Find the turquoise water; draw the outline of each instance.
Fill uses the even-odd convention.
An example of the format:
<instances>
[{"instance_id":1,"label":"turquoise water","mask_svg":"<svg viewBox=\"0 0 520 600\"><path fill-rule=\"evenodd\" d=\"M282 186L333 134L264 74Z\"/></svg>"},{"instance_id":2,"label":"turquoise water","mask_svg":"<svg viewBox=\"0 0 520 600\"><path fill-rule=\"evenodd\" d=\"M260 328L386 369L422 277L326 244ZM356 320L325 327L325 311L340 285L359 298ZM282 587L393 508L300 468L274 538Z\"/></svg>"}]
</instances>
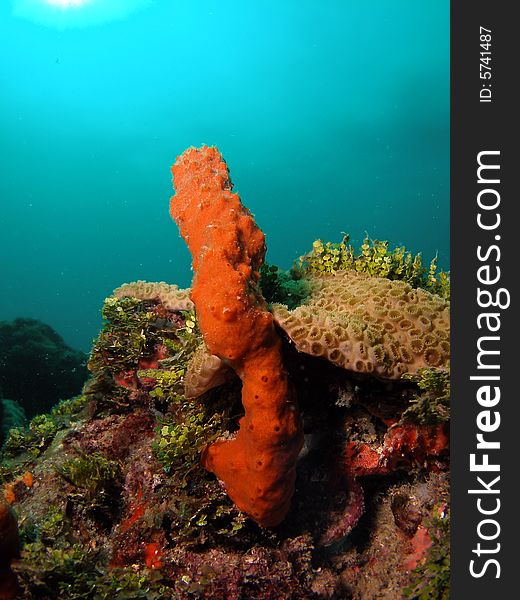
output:
<instances>
[{"instance_id":1,"label":"turquoise water","mask_svg":"<svg viewBox=\"0 0 520 600\"><path fill-rule=\"evenodd\" d=\"M0 227L3 259L0 263L0 321L22 316L39 318L53 326L73 346L87 351L99 328L101 301L119 284L137 279L164 280L187 287L191 281L190 256L167 212L171 190L170 164L188 145L217 144L228 163L236 189L267 235L269 261L286 268L318 238L339 241L346 230L358 242L366 234L421 250L428 259L438 252L442 267L449 268L449 3L445 0L405 1L295 0L147 1L93 0L83 6L57 7L45 3L59 0L16 0L0 3Z\"/></svg>"}]
</instances>

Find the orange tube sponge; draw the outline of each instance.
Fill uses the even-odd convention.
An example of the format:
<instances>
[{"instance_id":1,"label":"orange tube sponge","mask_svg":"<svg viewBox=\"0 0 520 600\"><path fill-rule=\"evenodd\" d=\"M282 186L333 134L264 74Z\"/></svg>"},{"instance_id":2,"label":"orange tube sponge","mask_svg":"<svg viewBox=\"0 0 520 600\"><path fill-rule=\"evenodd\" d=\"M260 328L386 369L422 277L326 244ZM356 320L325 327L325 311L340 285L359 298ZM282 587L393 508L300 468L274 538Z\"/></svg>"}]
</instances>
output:
<instances>
[{"instance_id":1,"label":"orange tube sponge","mask_svg":"<svg viewBox=\"0 0 520 600\"><path fill-rule=\"evenodd\" d=\"M234 369L242 381L242 401L245 411L238 433L232 440L219 441L207 448L203 457L203 466L216 474L237 506L264 527L274 526L281 522L288 511L294 488L296 460L303 442L303 431L295 397L283 366L280 340L274 328L273 319L258 288L258 270L264 259L265 239L250 213L242 204L238 195L233 192L227 166L217 148L204 147L187 149L178 159L172 169L175 194L171 200L171 213L192 254L194 278L191 297L195 305L199 324L209 351Z\"/></svg>"}]
</instances>

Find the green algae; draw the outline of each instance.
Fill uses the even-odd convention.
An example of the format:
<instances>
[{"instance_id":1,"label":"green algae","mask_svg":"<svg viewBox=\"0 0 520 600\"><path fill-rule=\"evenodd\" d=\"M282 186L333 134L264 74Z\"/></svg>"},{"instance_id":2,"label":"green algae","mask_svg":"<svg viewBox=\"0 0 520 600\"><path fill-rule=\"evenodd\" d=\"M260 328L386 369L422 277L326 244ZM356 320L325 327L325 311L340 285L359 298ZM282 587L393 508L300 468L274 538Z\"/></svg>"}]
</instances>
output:
<instances>
[{"instance_id":1,"label":"green algae","mask_svg":"<svg viewBox=\"0 0 520 600\"><path fill-rule=\"evenodd\" d=\"M24 452L28 452L34 457L39 456L44 449L50 444L59 430L67 427L70 421L80 417L79 415L86 405L87 399L85 396L81 395L70 399L61 401L51 409L50 413L43 414L35 416L30 422L27 428L20 427L11 429L9 435L3 448L4 457L12 457Z\"/></svg>"},{"instance_id":2,"label":"green algae","mask_svg":"<svg viewBox=\"0 0 520 600\"><path fill-rule=\"evenodd\" d=\"M303 278L303 274L301 270L295 266L288 271L285 271L276 266L265 263L260 268L260 277L259 284L263 295L268 303L278 303L285 304L290 309L297 308L308 295L310 290L308 282Z\"/></svg>"},{"instance_id":3,"label":"green algae","mask_svg":"<svg viewBox=\"0 0 520 600\"><path fill-rule=\"evenodd\" d=\"M101 494L109 494L119 483L121 472L118 463L108 459L100 453L96 452L91 454L83 454L78 457L67 460L63 464L56 468L57 472L68 482L75 487L81 490L83 496L91 500Z\"/></svg>"},{"instance_id":4,"label":"green algae","mask_svg":"<svg viewBox=\"0 0 520 600\"><path fill-rule=\"evenodd\" d=\"M449 273L438 271L437 257L433 258L427 267L424 266L421 253L413 254L403 246L392 248L388 241L372 240L367 236L358 250L349 241L349 235L345 235L342 241L338 243L316 240L310 252L300 257L299 267L306 273L332 274L340 270L355 270L372 276L404 281L415 288L422 288L449 300L450 292L450 280Z\"/></svg>"},{"instance_id":5,"label":"green algae","mask_svg":"<svg viewBox=\"0 0 520 600\"><path fill-rule=\"evenodd\" d=\"M187 363L201 338L195 315L186 311L176 313L181 318L170 324L145 301L122 302L110 302L105 317L109 317L94 349L91 361L93 377L86 387L83 396L63 402L35 426L45 439L52 437L53 426L63 428L82 415L89 422L104 413L125 415L132 411L136 401L153 415L156 421L150 468L160 484L158 489L146 501L153 501L144 514L118 542L143 544L153 531L161 531L168 541L167 553L172 547L189 547L197 551L232 543L238 547L251 537L252 526L231 502L217 481L200 464L201 451L230 428L230 414L235 414L238 400L225 386L195 402L185 400L183 393L183 378ZM176 591L165 585L159 572L135 566L107 572L107 556L99 549L89 550L75 536L68 517L59 509L49 510L48 519L35 524L31 539L27 528L23 565L22 588L33 590L28 598L44 597L52 590L64 598L174 598ZM133 467L95 453L89 456L82 454L57 466L58 473L75 489L66 486L66 500L76 523L82 520L87 528L101 524L98 531L118 530L117 519L121 509L128 501L120 493L110 494L112 488L120 486L121 476L128 476ZM424 373L416 382L420 394L440 394L438 376ZM116 384L115 379L121 369L133 371L138 383L137 392ZM98 504L105 496L117 505L115 511L103 508L102 521L96 521L100 514L88 513L88 505ZM157 360L157 368L139 368L140 361L153 357L158 345L166 348L168 357ZM206 587L204 577L185 575L188 589L196 591ZM303 271L294 269L288 276L295 283L304 277ZM270 269L281 289L286 278ZM127 356L124 340L134 336L135 340L129 344ZM86 409L96 403L98 410Z\"/></svg>"},{"instance_id":6,"label":"green algae","mask_svg":"<svg viewBox=\"0 0 520 600\"><path fill-rule=\"evenodd\" d=\"M445 512L441 516L435 515L427 525L428 530L432 543L427 553L425 562L414 569L410 585L404 591L405 597L416 600L449 600L450 596L450 519L449 512Z\"/></svg>"},{"instance_id":7,"label":"green algae","mask_svg":"<svg viewBox=\"0 0 520 600\"><path fill-rule=\"evenodd\" d=\"M156 439L152 446L156 458L163 466L166 472L170 472L174 469L179 468L188 469L199 461L200 454L205 447L217 438L221 421L221 415L212 415L208 417L204 409L194 408L183 413L182 419L176 419L160 421L156 429Z\"/></svg>"},{"instance_id":8,"label":"green algae","mask_svg":"<svg viewBox=\"0 0 520 600\"><path fill-rule=\"evenodd\" d=\"M161 574L148 569L122 568L108 570L105 563L105 558L100 550L85 551L84 547L73 539L68 539L62 534L67 517L55 507L50 507L50 514L37 524L34 530L37 531L36 540L25 543L22 553L22 561L15 566L19 584L23 591L23 597L32 600L47 598L59 598L65 600L110 600L114 598L130 600L137 599L157 600L171 596L171 589L161 583Z\"/></svg>"},{"instance_id":9,"label":"green algae","mask_svg":"<svg viewBox=\"0 0 520 600\"><path fill-rule=\"evenodd\" d=\"M10 430L8 437L4 445L2 453L5 458L11 458L23 453L28 453L30 457L35 458L39 456L50 444L58 431L65 424L61 424L49 414L42 414L33 418L27 428L14 428Z\"/></svg>"},{"instance_id":10,"label":"green algae","mask_svg":"<svg viewBox=\"0 0 520 600\"><path fill-rule=\"evenodd\" d=\"M402 420L412 422L421 425L433 425L449 421L450 415L450 372L431 368L423 368L418 370L416 374L404 374L402 378L416 383L419 389L419 393L415 394L402 416Z\"/></svg>"}]
</instances>

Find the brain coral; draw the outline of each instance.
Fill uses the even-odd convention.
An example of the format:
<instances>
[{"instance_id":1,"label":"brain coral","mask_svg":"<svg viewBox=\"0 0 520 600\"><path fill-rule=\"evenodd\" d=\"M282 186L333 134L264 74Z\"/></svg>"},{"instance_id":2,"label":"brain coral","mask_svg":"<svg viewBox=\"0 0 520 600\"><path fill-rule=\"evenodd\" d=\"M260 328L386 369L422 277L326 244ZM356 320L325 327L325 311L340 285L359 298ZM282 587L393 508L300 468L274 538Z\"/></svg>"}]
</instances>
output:
<instances>
[{"instance_id":1,"label":"brain coral","mask_svg":"<svg viewBox=\"0 0 520 600\"><path fill-rule=\"evenodd\" d=\"M132 297L141 300L154 300L160 302L167 310L194 310L194 305L189 296L191 290L187 289L181 289L176 285L171 285L164 282L155 283L157 282L136 281L138 282L127 283L114 290L114 294L117 298Z\"/></svg>"},{"instance_id":2,"label":"brain coral","mask_svg":"<svg viewBox=\"0 0 520 600\"><path fill-rule=\"evenodd\" d=\"M373 373L383 378L398 379L405 372L414 372L423 367L447 368L450 354L449 329L449 302L422 289L415 289L405 282L376 277L354 271L338 271L334 274L313 274L308 277L311 291L304 304L291 311L284 305L274 303L272 310L277 322L295 344L298 350L312 355L326 358L336 365L356 372Z\"/></svg>"}]
</instances>

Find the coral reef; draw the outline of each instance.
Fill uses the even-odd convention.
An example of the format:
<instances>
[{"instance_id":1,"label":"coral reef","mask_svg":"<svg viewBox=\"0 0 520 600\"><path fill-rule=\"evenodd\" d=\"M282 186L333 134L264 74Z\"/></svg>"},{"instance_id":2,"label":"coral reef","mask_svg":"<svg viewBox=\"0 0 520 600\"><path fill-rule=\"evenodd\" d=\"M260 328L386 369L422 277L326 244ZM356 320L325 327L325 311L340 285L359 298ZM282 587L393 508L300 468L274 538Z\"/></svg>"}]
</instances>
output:
<instances>
[{"instance_id":1,"label":"coral reef","mask_svg":"<svg viewBox=\"0 0 520 600\"><path fill-rule=\"evenodd\" d=\"M276 330L258 289L257 272L263 252L263 238L229 187L227 170L216 151L204 150L201 158L193 148L186 169L191 174L187 195L204 183L198 202L224 194L215 207L215 220L228 206L236 211L227 217L255 234L257 254L247 254L249 236L235 237L240 228L222 223L214 239L206 240L203 258L196 252L195 305L186 291L170 285L139 282L122 286L103 305L104 324L89 357L91 377L80 394L58 403L49 411L11 429L0 454L0 597L13 598L18 589L26 600L48 598L96 600L118 598L238 600L251 597L267 600L449 598L449 362L435 367L407 363L408 373L401 377L349 368L300 349L280 326ZM231 447L255 413L243 388L262 377L285 381L288 400L297 397L303 421L304 445L296 461L294 492L289 510L281 524L266 529L236 507L215 475L200 463L212 448ZM387 286L382 283L386 243L378 242L351 258L350 271L366 293L363 306L374 306L368 282L386 290L382 300L394 303L393 285L447 308L444 295L428 288L428 270L419 277L418 260L392 255ZM316 268L298 264L289 273L268 266L262 275L265 297L294 311L312 305L315 278L342 282L345 263L335 261L337 245L325 243L311 251ZM234 317L269 323L267 340L284 359L248 365L238 359L245 345L251 352L261 340L221 311L216 325L207 313L213 305L236 310ZM218 277L208 282L202 259L220 249L228 253L230 285ZM202 286L214 286L213 299L196 312L198 278ZM244 300L243 309L225 295L239 282ZM207 177L191 170L191 160L199 159L212 171ZM370 322L361 330L368 349L374 347ZM358 305L348 317L349 324L362 313ZM244 490L255 480L242 473ZM335 315L336 305L319 309ZM256 348L254 359L263 357L263 348ZM268 430L264 443L277 438Z\"/></svg>"},{"instance_id":2,"label":"coral reef","mask_svg":"<svg viewBox=\"0 0 520 600\"><path fill-rule=\"evenodd\" d=\"M83 394L57 405L50 414L35 417L27 430L13 430L5 448L0 472L5 494L20 516L22 559L14 565L24 597L96 598L135 597L188 599L193 597L222 598L373 598L398 597L406 585L414 585L412 566L422 570L432 587L445 581L445 570L437 577L436 562L430 561L436 542L425 550L430 521L438 505L447 504L446 453L402 435L403 425L397 424L419 393L436 394L431 376L420 379L429 390L421 390L416 380L382 384L368 375L358 375L285 345L287 371L301 375L293 381L305 415L305 445L298 462L296 491L292 509L283 524L272 531L260 529L236 509L213 476L199 464L204 447L233 429L242 402L236 380L212 389L195 402L184 398L182 377L201 339L193 312L167 310L159 299L109 298L104 307L106 322L93 349L90 363L94 373ZM353 472L346 459L352 444L363 444L376 453L381 472L367 469ZM385 445L396 452L381 459ZM122 368L131 374L126 380L120 377Z\"/></svg>"},{"instance_id":3,"label":"coral reef","mask_svg":"<svg viewBox=\"0 0 520 600\"><path fill-rule=\"evenodd\" d=\"M141 300L156 301L162 305L166 310L180 311L181 310L191 311L195 308L189 296L190 290L179 289L177 285L171 285L164 282L153 283L142 281L124 284L113 291L114 296L119 299L127 297L135 298Z\"/></svg>"},{"instance_id":4,"label":"coral reef","mask_svg":"<svg viewBox=\"0 0 520 600\"><path fill-rule=\"evenodd\" d=\"M351 246L315 242L313 251L299 260L305 267L295 265L288 273L276 267L262 265L260 282L277 324L289 337L300 351L325 358L337 365L353 371L371 373L384 378L397 379L404 377L418 382L421 378L420 373L432 372L431 379L444 377L449 382L448 370L450 353L449 334L449 302L445 297L449 292L449 276L444 272L435 277L435 258L427 273L421 266L420 254L414 257L402 247L386 256L387 243L365 240L361 254L356 257ZM217 385L230 377L224 364L201 348L199 361L190 368L194 380L201 374L200 385L189 388L190 396L197 397L210 388L203 383L208 379L209 385ZM426 393L417 397L417 404L409 411L431 420L439 410L445 413L447 409L438 403L431 407ZM380 273L390 269L393 279L370 275L373 271ZM391 263L384 268L378 263L382 256ZM442 296L433 294L427 289L437 289ZM421 286L413 289L408 281L412 281ZM350 270L337 270L347 264L351 266ZM325 262L327 268L320 268L320 261Z\"/></svg>"},{"instance_id":5,"label":"coral reef","mask_svg":"<svg viewBox=\"0 0 520 600\"><path fill-rule=\"evenodd\" d=\"M194 278L192 295L204 340L210 352L232 367L242 380L242 401L245 411L234 439L217 442L205 450L203 463L223 481L230 496L239 507L264 526L277 525L286 516L294 489L296 459L303 441L301 425L295 398L284 369L281 353L281 342L274 328L272 315L268 311L258 286L259 270L265 254L264 237L232 188L227 167L216 148L203 147L199 149L191 148L178 158L172 170L175 193L171 202L171 214L177 223L193 257Z\"/></svg>"},{"instance_id":6,"label":"coral reef","mask_svg":"<svg viewBox=\"0 0 520 600\"><path fill-rule=\"evenodd\" d=\"M49 326L35 319L19 318L11 322L0 322L0 390L4 397L18 401L29 417L48 411L60 399L68 398L79 393L88 375L86 367L86 355L67 346L61 337Z\"/></svg>"},{"instance_id":7,"label":"coral reef","mask_svg":"<svg viewBox=\"0 0 520 600\"><path fill-rule=\"evenodd\" d=\"M436 457L446 454L448 447L448 439L446 428L441 425L435 426L417 425L409 423L398 423L390 428L385 435L381 445L373 449L369 444L356 442L348 442L346 446L346 466L348 474L353 477L377 474L379 475L394 472L399 469L409 469L416 465L426 465L433 460L429 467L433 468Z\"/></svg>"},{"instance_id":8,"label":"coral reef","mask_svg":"<svg viewBox=\"0 0 520 600\"><path fill-rule=\"evenodd\" d=\"M406 597L421 600L448 600L450 596L450 521L449 513L441 506L435 515L430 519L427 530L430 543L427 548L425 560L418 560L414 565L415 571L410 584L404 590Z\"/></svg>"}]
</instances>

